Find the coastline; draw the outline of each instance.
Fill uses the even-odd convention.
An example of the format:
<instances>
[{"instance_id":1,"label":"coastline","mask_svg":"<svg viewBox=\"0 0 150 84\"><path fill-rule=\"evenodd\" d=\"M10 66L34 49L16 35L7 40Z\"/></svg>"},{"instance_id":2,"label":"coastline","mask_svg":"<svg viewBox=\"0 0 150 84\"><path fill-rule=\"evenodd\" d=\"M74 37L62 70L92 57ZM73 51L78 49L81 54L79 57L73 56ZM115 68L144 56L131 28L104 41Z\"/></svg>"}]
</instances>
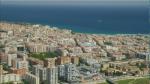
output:
<instances>
[{"instance_id":1,"label":"coastline","mask_svg":"<svg viewBox=\"0 0 150 84\"><path fill-rule=\"evenodd\" d=\"M145 36L150 35L150 31L149 33L116 33L118 32L114 33L115 32L111 33L96 33L90 32L92 33L84 32L79 32L73 31L71 27L62 27L55 25L57 26L48 25L48 24L34 23L24 22L20 22L6 21L0 21L0 23L5 23L12 24L25 25L34 25L45 26L49 26L50 28L54 28L53 27L58 29L61 30L68 30L72 32L77 34L81 34L94 35L100 35L104 36L102 35L106 36L107 34L107 36L112 35L131 35L129 36L134 35L147 35Z\"/></svg>"},{"instance_id":2,"label":"coastline","mask_svg":"<svg viewBox=\"0 0 150 84\"><path fill-rule=\"evenodd\" d=\"M99 7L87 7L89 6L84 7L60 6L48 6L50 7L44 6L39 6L41 7L35 6L23 6L17 5L12 7L11 5L6 5L8 6L1 6L1 16L0 21L4 21L20 23L20 22L24 23L37 24L48 25L64 29L70 29L74 31L75 32L93 34L107 34L111 35L116 34L136 34L140 33L145 34L150 33L149 25L147 17L147 9L142 7L141 8L127 7L126 8L124 7ZM12 10L13 12L13 13L11 12Z\"/></svg>"}]
</instances>

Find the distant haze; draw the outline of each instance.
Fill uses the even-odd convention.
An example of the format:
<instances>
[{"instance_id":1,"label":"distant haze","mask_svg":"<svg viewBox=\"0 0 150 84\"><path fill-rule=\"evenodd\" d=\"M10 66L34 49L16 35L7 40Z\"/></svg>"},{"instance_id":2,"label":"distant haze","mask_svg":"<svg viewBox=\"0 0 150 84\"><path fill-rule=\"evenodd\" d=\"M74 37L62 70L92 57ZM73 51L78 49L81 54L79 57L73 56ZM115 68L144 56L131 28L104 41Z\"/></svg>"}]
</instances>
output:
<instances>
[{"instance_id":1,"label":"distant haze","mask_svg":"<svg viewBox=\"0 0 150 84\"><path fill-rule=\"evenodd\" d=\"M125 5L144 5L148 4L148 0L1 0L1 3L4 4L42 4L40 5L45 4L43 5L48 4L71 4L72 5L74 4L77 5L75 4L80 5L116 5L116 4L120 5L124 4Z\"/></svg>"}]
</instances>

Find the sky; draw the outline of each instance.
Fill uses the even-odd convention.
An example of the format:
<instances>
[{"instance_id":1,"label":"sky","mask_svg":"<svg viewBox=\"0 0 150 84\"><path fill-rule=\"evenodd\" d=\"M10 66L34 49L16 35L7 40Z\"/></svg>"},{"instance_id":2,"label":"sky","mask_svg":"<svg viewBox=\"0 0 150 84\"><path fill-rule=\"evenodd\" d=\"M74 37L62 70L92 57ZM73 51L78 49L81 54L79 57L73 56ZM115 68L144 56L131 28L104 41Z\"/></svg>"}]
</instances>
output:
<instances>
[{"instance_id":1,"label":"sky","mask_svg":"<svg viewBox=\"0 0 150 84\"><path fill-rule=\"evenodd\" d=\"M81 4L82 5L87 4L85 5L89 4L88 5L92 4L93 5L98 4L96 5L102 4L106 4L104 5L109 4L107 5L115 4L119 4L123 5L121 4L130 5L130 4L137 5L143 5L148 4L148 1L150 0L0 0L1 2L1 4Z\"/></svg>"}]
</instances>

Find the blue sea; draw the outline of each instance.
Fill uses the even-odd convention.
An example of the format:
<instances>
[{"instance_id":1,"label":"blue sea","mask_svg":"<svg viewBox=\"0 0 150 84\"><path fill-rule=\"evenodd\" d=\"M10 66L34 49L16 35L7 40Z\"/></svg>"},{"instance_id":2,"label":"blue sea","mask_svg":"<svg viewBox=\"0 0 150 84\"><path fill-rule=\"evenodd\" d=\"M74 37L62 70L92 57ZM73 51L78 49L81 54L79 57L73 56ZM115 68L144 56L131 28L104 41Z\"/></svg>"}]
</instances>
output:
<instances>
[{"instance_id":1,"label":"blue sea","mask_svg":"<svg viewBox=\"0 0 150 84\"><path fill-rule=\"evenodd\" d=\"M111 7L113 6L53 6L31 6L23 5L25 6L17 5L1 5L0 8L0 21L14 22L17 23L23 23L40 24L54 26L61 28L70 29L76 32L86 33L107 34L122 34L120 33L127 34L135 34L140 33L145 34L150 33L150 24L149 20L148 7L145 6L141 7L136 6L130 7L120 6Z\"/></svg>"}]
</instances>

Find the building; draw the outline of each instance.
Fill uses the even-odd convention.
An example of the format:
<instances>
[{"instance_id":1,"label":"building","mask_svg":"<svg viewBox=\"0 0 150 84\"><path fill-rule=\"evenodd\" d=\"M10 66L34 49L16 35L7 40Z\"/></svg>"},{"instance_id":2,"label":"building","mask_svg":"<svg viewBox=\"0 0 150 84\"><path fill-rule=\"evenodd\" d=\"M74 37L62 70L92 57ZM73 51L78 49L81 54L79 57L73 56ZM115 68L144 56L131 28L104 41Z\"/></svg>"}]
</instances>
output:
<instances>
[{"instance_id":1,"label":"building","mask_svg":"<svg viewBox=\"0 0 150 84\"><path fill-rule=\"evenodd\" d=\"M64 38L57 41L57 42L62 45L65 46L75 46L76 44L73 38Z\"/></svg>"},{"instance_id":2,"label":"building","mask_svg":"<svg viewBox=\"0 0 150 84\"><path fill-rule=\"evenodd\" d=\"M3 65L0 65L0 75L4 74L3 73Z\"/></svg>"},{"instance_id":3,"label":"building","mask_svg":"<svg viewBox=\"0 0 150 84\"><path fill-rule=\"evenodd\" d=\"M66 49L62 48L59 48L55 51L61 56L67 56L69 53Z\"/></svg>"},{"instance_id":4,"label":"building","mask_svg":"<svg viewBox=\"0 0 150 84\"><path fill-rule=\"evenodd\" d=\"M149 75L150 73L150 53L147 53L146 56L147 66L149 69Z\"/></svg>"},{"instance_id":5,"label":"building","mask_svg":"<svg viewBox=\"0 0 150 84\"><path fill-rule=\"evenodd\" d=\"M18 58L17 59L13 59L12 61L12 65L11 72L17 74L21 75L22 76L26 74L27 71L28 73L28 61L24 59Z\"/></svg>"},{"instance_id":6,"label":"building","mask_svg":"<svg viewBox=\"0 0 150 84\"><path fill-rule=\"evenodd\" d=\"M16 58L18 59L13 59L12 62L12 67L18 69L24 69L28 70L28 61L24 59Z\"/></svg>"},{"instance_id":7,"label":"building","mask_svg":"<svg viewBox=\"0 0 150 84\"><path fill-rule=\"evenodd\" d=\"M112 52L108 54L110 55L109 56L113 57L112 58L112 60L122 60L126 58L127 57L120 52Z\"/></svg>"},{"instance_id":8,"label":"building","mask_svg":"<svg viewBox=\"0 0 150 84\"><path fill-rule=\"evenodd\" d=\"M31 42L33 43L27 43L26 46L30 52L36 52L34 53L43 52L48 52L49 50L49 45L47 45L40 43L35 43Z\"/></svg>"},{"instance_id":9,"label":"building","mask_svg":"<svg viewBox=\"0 0 150 84\"><path fill-rule=\"evenodd\" d=\"M46 60L45 58L44 65L44 66L48 68L53 67L55 67L56 62L55 64L56 58L47 58Z\"/></svg>"},{"instance_id":10,"label":"building","mask_svg":"<svg viewBox=\"0 0 150 84\"><path fill-rule=\"evenodd\" d=\"M58 76L59 80L64 80L65 74L65 65L58 65Z\"/></svg>"},{"instance_id":11,"label":"building","mask_svg":"<svg viewBox=\"0 0 150 84\"><path fill-rule=\"evenodd\" d=\"M17 45L18 45L17 41L11 41L5 45L8 45L4 47L6 48L3 49L5 49L5 53L12 54L18 53L17 52Z\"/></svg>"},{"instance_id":12,"label":"building","mask_svg":"<svg viewBox=\"0 0 150 84\"><path fill-rule=\"evenodd\" d=\"M7 60L8 66L12 66L12 60L17 58L17 54L8 54Z\"/></svg>"},{"instance_id":13,"label":"building","mask_svg":"<svg viewBox=\"0 0 150 84\"><path fill-rule=\"evenodd\" d=\"M57 58L57 64L59 65L68 64L66 63L71 63L71 57L67 56L61 56Z\"/></svg>"},{"instance_id":14,"label":"building","mask_svg":"<svg viewBox=\"0 0 150 84\"><path fill-rule=\"evenodd\" d=\"M47 71L47 79L48 83L46 84L58 84L58 68L56 67L50 67L52 68L48 68Z\"/></svg>"},{"instance_id":15,"label":"building","mask_svg":"<svg viewBox=\"0 0 150 84\"><path fill-rule=\"evenodd\" d=\"M71 53L79 54L77 53L83 53L82 48L80 47L72 47L67 50Z\"/></svg>"},{"instance_id":16,"label":"building","mask_svg":"<svg viewBox=\"0 0 150 84\"><path fill-rule=\"evenodd\" d=\"M24 79L30 83L31 84L40 84L39 81L39 77L36 76L32 74L28 73L27 73L24 78Z\"/></svg>"},{"instance_id":17,"label":"building","mask_svg":"<svg viewBox=\"0 0 150 84\"><path fill-rule=\"evenodd\" d=\"M150 62L150 54L149 52L146 56L146 60Z\"/></svg>"},{"instance_id":18,"label":"building","mask_svg":"<svg viewBox=\"0 0 150 84\"><path fill-rule=\"evenodd\" d=\"M72 82L77 81L77 78L79 74L79 71L77 69L75 64L68 63L70 64L66 64L65 67L65 80L69 82Z\"/></svg>"},{"instance_id":19,"label":"building","mask_svg":"<svg viewBox=\"0 0 150 84\"><path fill-rule=\"evenodd\" d=\"M41 65L34 65L32 69L32 73L36 76L39 77L40 83L45 81L47 77L47 68L45 68Z\"/></svg>"},{"instance_id":20,"label":"building","mask_svg":"<svg viewBox=\"0 0 150 84\"><path fill-rule=\"evenodd\" d=\"M102 66L102 70L105 70L109 68L110 66L110 64L108 63L103 63Z\"/></svg>"},{"instance_id":21,"label":"building","mask_svg":"<svg viewBox=\"0 0 150 84\"><path fill-rule=\"evenodd\" d=\"M86 64L88 65L92 65L97 63L99 62L95 59L90 57L88 58L89 57L84 58L86 57L81 57L82 61Z\"/></svg>"},{"instance_id":22,"label":"building","mask_svg":"<svg viewBox=\"0 0 150 84\"><path fill-rule=\"evenodd\" d=\"M1 78L0 83L0 84L10 82L20 82L21 80L21 79L20 75L16 74L4 74L6 75L1 75L0 78L1 76L0 80Z\"/></svg>"},{"instance_id":23,"label":"building","mask_svg":"<svg viewBox=\"0 0 150 84\"><path fill-rule=\"evenodd\" d=\"M143 59L146 61L147 67L149 65L150 68L150 52L148 53L139 53L137 56L138 58Z\"/></svg>"},{"instance_id":24,"label":"building","mask_svg":"<svg viewBox=\"0 0 150 84\"><path fill-rule=\"evenodd\" d=\"M7 31L1 30L0 31L0 37L1 39L9 37L8 36L8 35Z\"/></svg>"},{"instance_id":25,"label":"building","mask_svg":"<svg viewBox=\"0 0 150 84\"><path fill-rule=\"evenodd\" d=\"M13 35L13 31L10 30L8 31L0 29L0 38L3 39Z\"/></svg>"},{"instance_id":26,"label":"building","mask_svg":"<svg viewBox=\"0 0 150 84\"><path fill-rule=\"evenodd\" d=\"M17 46L17 51L25 51L25 47L24 43L18 43Z\"/></svg>"},{"instance_id":27,"label":"building","mask_svg":"<svg viewBox=\"0 0 150 84\"><path fill-rule=\"evenodd\" d=\"M44 82L47 78L47 68L40 68L39 70L39 74L40 82Z\"/></svg>"},{"instance_id":28,"label":"building","mask_svg":"<svg viewBox=\"0 0 150 84\"><path fill-rule=\"evenodd\" d=\"M39 77L39 68L43 68L42 65L33 65L32 70L32 74L38 77Z\"/></svg>"},{"instance_id":29,"label":"building","mask_svg":"<svg viewBox=\"0 0 150 84\"><path fill-rule=\"evenodd\" d=\"M97 63L95 64L92 65L92 66L95 70L100 71L101 68L101 64Z\"/></svg>"},{"instance_id":30,"label":"building","mask_svg":"<svg viewBox=\"0 0 150 84\"><path fill-rule=\"evenodd\" d=\"M7 61L7 56L4 52L0 50L0 63L6 63Z\"/></svg>"},{"instance_id":31,"label":"building","mask_svg":"<svg viewBox=\"0 0 150 84\"><path fill-rule=\"evenodd\" d=\"M71 58L71 62L74 64L78 65L79 63L79 57L77 56L72 56Z\"/></svg>"},{"instance_id":32,"label":"building","mask_svg":"<svg viewBox=\"0 0 150 84\"><path fill-rule=\"evenodd\" d=\"M2 79L3 69L3 65L0 65L0 83L2 83Z\"/></svg>"},{"instance_id":33,"label":"building","mask_svg":"<svg viewBox=\"0 0 150 84\"><path fill-rule=\"evenodd\" d=\"M27 70L23 68L21 69L11 68L11 72L15 74L19 74L21 76L25 75L27 71Z\"/></svg>"}]
</instances>

